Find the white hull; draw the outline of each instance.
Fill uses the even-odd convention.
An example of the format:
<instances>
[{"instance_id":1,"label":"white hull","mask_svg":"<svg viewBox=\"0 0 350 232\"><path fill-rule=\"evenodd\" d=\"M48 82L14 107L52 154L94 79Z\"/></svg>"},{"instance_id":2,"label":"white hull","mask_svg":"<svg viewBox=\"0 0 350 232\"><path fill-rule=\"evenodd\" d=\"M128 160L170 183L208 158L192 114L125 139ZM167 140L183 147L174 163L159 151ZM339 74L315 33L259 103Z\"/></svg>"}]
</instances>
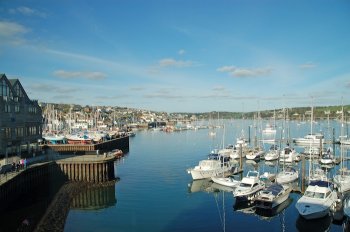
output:
<instances>
[{"instance_id":1,"label":"white hull","mask_svg":"<svg viewBox=\"0 0 350 232\"><path fill-rule=\"evenodd\" d=\"M345 199L343 205L344 203L344 207L343 210L346 217L350 218L350 198L346 198L348 199Z\"/></svg>"},{"instance_id":2,"label":"white hull","mask_svg":"<svg viewBox=\"0 0 350 232\"><path fill-rule=\"evenodd\" d=\"M251 200L255 197L256 193L264 188L264 186L263 185L259 185L251 189L245 189L237 187L235 192L234 193L234 198L235 196L237 200Z\"/></svg>"},{"instance_id":3,"label":"white hull","mask_svg":"<svg viewBox=\"0 0 350 232\"><path fill-rule=\"evenodd\" d=\"M346 192L350 190L350 176L348 175L339 175L339 174L334 176L333 180L339 192L342 193Z\"/></svg>"},{"instance_id":4,"label":"white hull","mask_svg":"<svg viewBox=\"0 0 350 232\"><path fill-rule=\"evenodd\" d=\"M232 179L234 178L228 177L211 177L212 181L215 183L225 186L231 187L235 187L239 185L240 183L240 181L236 180Z\"/></svg>"},{"instance_id":5,"label":"white hull","mask_svg":"<svg viewBox=\"0 0 350 232\"><path fill-rule=\"evenodd\" d=\"M225 174L223 173L230 171L230 168L220 168L222 169L212 170L197 170L193 169L189 171L191 175L193 180L196 180L209 178L217 176L221 176Z\"/></svg>"},{"instance_id":6,"label":"white hull","mask_svg":"<svg viewBox=\"0 0 350 232\"><path fill-rule=\"evenodd\" d=\"M279 205L288 199L291 191L291 189L289 186L285 191L280 194L276 196L274 196L270 194L264 195L266 194L262 193L255 199L256 205L257 208L266 209L272 209ZM262 192L264 192L263 190Z\"/></svg>"},{"instance_id":7,"label":"white hull","mask_svg":"<svg viewBox=\"0 0 350 232\"><path fill-rule=\"evenodd\" d=\"M279 159L279 153L278 151L274 152L270 152L272 151L268 152L265 156L265 160L267 161L271 161Z\"/></svg>"},{"instance_id":8,"label":"white hull","mask_svg":"<svg viewBox=\"0 0 350 232\"><path fill-rule=\"evenodd\" d=\"M323 181L317 181L313 184L310 184L305 191L304 195L298 200L295 206L302 217L308 220L313 219L321 218L329 214L331 206L335 203L337 199L337 195L335 191L331 191L330 187L328 186L327 182Z\"/></svg>"},{"instance_id":9,"label":"white hull","mask_svg":"<svg viewBox=\"0 0 350 232\"><path fill-rule=\"evenodd\" d=\"M329 208L323 208L325 209L320 209L320 211L312 212L310 212L306 210L303 212L299 212L300 216L301 216L306 219L309 220L320 218L324 217L329 214Z\"/></svg>"}]
</instances>

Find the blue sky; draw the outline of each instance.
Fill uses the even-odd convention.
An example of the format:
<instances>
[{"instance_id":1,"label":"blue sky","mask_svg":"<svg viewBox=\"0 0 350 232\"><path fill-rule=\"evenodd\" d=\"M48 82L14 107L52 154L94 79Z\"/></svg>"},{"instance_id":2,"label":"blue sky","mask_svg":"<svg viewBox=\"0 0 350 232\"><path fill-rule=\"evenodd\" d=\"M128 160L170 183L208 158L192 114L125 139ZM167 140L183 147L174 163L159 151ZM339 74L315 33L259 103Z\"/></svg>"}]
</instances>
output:
<instances>
[{"instance_id":1,"label":"blue sky","mask_svg":"<svg viewBox=\"0 0 350 232\"><path fill-rule=\"evenodd\" d=\"M304 1L294 1L233 0L229 1L189 0L100 1L64 0L57 1L37 0L0 0L0 73L5 73L8 78L19 78L31 99L47 102L118 106L172 112L245 111L316 105L337 105L350 103L350 1Z\"/></svg>"}]
</instances>

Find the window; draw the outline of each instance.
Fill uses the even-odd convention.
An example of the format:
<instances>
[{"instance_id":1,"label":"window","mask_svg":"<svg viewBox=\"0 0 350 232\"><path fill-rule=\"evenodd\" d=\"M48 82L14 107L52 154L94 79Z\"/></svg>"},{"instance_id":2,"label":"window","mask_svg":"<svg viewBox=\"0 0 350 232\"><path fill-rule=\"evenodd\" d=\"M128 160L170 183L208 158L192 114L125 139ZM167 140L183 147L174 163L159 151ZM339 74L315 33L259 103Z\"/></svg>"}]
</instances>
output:
<instances>
[{"instance_id":1,"label":"window","mask_svg":"<svg viewBox=\"0 0 350 232\"><path fill-rule=\"evenodd\" d=\"M9 104L5 104L4 108L5 106L4 111L7 113L11 112L11 108Z\"/></svg>"},{"instance_id":2,"label":"window","mask_svg":"<svg viewBox=\"0 0 350 232\"><path fill-rule=\"evenodd\" d=\"M7 139L11 138L11 128L4 128L5 136L5 138L9 138Z\"/></svg>"},{"instance_id":3,"label":"window","mask_svg":"<svg viewBox=\"0 0 350 232\"><path fill-rule=\"evenodd\" d=\"M19 105L15 105L15 112L18 113L20 112L20 106Z\"/></svg>"}]
</instances>

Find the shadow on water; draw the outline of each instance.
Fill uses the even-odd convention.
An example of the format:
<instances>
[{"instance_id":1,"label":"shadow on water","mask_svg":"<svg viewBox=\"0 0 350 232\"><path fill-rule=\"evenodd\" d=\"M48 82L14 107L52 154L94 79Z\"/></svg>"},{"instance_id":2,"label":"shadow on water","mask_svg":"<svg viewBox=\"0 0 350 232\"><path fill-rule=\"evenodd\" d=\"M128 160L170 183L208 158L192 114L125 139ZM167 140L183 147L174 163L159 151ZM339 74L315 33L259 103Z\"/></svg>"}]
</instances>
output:
<instances>
[{"instance_id":1,"label":"shadow on water","mask_svg":"<svg viewBox=\"0 0 350 232\"><path fill-rule=\"evenodd\" d=\"M10 206L3 210L0 214L1 221L0 226L0 232L19 231L33 231L48 207L57 192L64 182L62 179L52 178L43 178L43 180L34 185L28 187L28 191L25 192L18 197L17 200L13 201Z\"/></svg>"},{"instance_id":2,"label":"shadow on water","mask_svg":"<svg viewBox=\"0 0 350 232\"><path fill-rule=\"evenodd\" d=\"M300 216L299 216L296 222L296 227L298 230L299 231L303 232L303 231L307 232L314 231L329 231L330 226L332 221L332 219L330 216L326 216L322 218L310 220L307 220Z\"/></svg>"}]
</instances>

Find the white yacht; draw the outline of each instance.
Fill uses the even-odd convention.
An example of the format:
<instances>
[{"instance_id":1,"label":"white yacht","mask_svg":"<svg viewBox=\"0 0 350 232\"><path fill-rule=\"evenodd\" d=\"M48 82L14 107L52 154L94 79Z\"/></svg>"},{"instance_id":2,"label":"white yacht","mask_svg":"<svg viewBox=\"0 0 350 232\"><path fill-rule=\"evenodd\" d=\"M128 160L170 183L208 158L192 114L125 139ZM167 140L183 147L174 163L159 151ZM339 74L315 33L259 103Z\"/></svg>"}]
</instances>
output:
<instances>
[{"instance_id":1,"label":"white yacht","mask_svg":"<svg viewBox=\"0 0 350 232\"><path fill-rule=\"evenodd\" d=\"M337 199L337 195L335 191L331 187L331 183L327 181L315 181L311 182L305 191L304 195L299 199L295 205L299 213L303 218L308 219L314 219L321 218L329 214L331 209L332 205L336 203Z\"/></svg>"},{"instance_id":2,"label":"white yacht","mask_svg":"<svg viewBox=\"0 0 350 232\"><path fill-rule=\"evenodd\" d=\"M276 130L275 127L274 127L269 123L267 123L265 127L262 131L263 134L268 135L272 135L276 134Z\"/></svg>"},{"instance_id":3,"label":"white yacht","mask_svg":"<svg viewBox=\"0 0 350 232\"><path fill-rule=\"evenodd\" d=\"M256 203L256 207L258 208L265 209L272 209L287 200L292 189L291 186L287 185L283 185L276 183L274 183L266 188L260 192L259 196L255 198L254 202Z\"/></svg>"},{"instance_id":4,"label":"white yacht","mask_svg":"<svg viewBox=\"0 0 350 232\"><path fill-rule=\"evenodd\" d=\"M325 143L324 139L324 135L320 133L312 133L314 134L310 134L303 136L305 137L299 138L294 138L293 140L297 145L304 146L320 146L321 143Z\"/></svg>"},{"instance_id":5,"label":"white yacht","mask_svg":"<svg viewBox=\"0 0 350 232\"><path fill-rule=\"evenodd\" d=\"M298 171L291 167L287 167L284 169L276 175L276 182L280 184L285 184L290 183L295 181L299 178L299 174Z\"/></svg>"},{"instance_id":6,"label":"white yacht","mask_svg":"<svg viewBox=\"0 0 350 232\"><path fill-rule=\"evenodd\" d=\"M240 184L238 185L233 193L234 197L238 200L244 201L247 200L252 200L256 195L258 191L262 190L265 186L265 185L259 178L259 172L255 171L248 171L247 176L243 178Z\"/></svg>"},{"instance_id":7,"label":"white yacht","mask_svg":"<svg viewBox=\"0 0 350 232\"><path fill-rule=\"evenodd\" d=\"M232 167L232 165L228 162L223 162L222 160L218 159L217 160L211 159L207 159L209 160L204 160L200 161L198 165L193 168L188 169L187 172L192 175L193 180L203 179L208 178L210 178L214 176L222 176L227 172L231 171Z\"/></svg>"}]
</instances>

